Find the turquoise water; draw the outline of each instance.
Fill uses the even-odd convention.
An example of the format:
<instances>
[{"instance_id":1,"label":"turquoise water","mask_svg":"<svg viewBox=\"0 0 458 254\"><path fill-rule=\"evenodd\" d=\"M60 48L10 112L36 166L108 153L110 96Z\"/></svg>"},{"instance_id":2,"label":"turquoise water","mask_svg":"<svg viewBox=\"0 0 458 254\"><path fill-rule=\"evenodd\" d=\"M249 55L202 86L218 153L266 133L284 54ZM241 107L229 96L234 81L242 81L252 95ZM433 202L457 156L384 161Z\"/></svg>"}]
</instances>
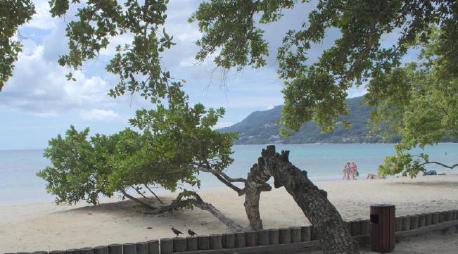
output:
<instances>
[{"instance_id":1,"label":"turquoise water","mask_svg":"<svg viewBox=\"0 0 458 254\"><path fill-rule=\"evenodd\" d=\"M385 156L393 154L393 144L301 144L299 145L277 145L277 150L290 150L290 160L298 167L308 171L308 175L314 180L331 180L340 179L343 166L348 161L355 161L362 176L370 172L375 173L379 164L383 162ZM52 196L46 193L44 181L35 175L37 171L43 168L49 163L42 155L43 150L18 150L10 151L0 150L0 204L45 201L53 200ZM239 145L234 147L234 162L227 170L228 174L235 177L244 177L252 164L256 162L261 150L266 145ZM458 163L458 144L450 144L446 143L426 148L431 160L436 160L449 164ZM202 188L222 186L214 177L208 174L201 174ZM438 167L432 167L441 171Z\"/></svg>"}]
</instances>

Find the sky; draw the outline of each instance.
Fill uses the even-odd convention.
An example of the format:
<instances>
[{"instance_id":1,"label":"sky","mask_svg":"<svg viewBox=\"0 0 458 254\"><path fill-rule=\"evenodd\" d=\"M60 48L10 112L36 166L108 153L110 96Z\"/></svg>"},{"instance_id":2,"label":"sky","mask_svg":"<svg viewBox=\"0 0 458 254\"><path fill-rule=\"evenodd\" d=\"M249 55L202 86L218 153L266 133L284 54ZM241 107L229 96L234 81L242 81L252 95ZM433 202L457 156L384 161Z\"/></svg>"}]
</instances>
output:
<instances>
[{"instance_id":1,"label":"sky","mask_svg":"<svg viewBox=\"0 0 458 254\"><path fill-rule=\"evenodd\" d=\"M126 96L114 99L106 95L108 90L116 84L117 78L105 71L105 66L113 53L116 44L128 41L127 37L116 38L108 48L102 51L96 59L85 64L82 69L76 72L76 82L70 82L65 77L67 70L57 64L57 58L67 52L67 41L65 37L65 27L75 10L71 10L66 18L52 18L49 13L48 0L34 0L36 13L30 22L20 27L18 37L24 47L15 66L13 77L8 81L0 94L0 149L41 149L46 147L49 139L64 133L72 124L79 129L90 127L92 133L112 134L128 126L128 121L138 109L149 106L149 103L136 96ZM186 80L185 89L193 103L201 102L208 107L226 107L226 114L217 127L229 126L238 122L254 111L266 110L283 103L282 91L283 82L278 78L275 50L281 43L282 36L288 29L297 27L304 22L314 3L302 4L291 10L285 11L283 19L276 23L264 26L265 34L271 53L267 60L268 65L260 69L245 69L241 71L224 71L216 67L211 61L197 62L194 58L198 48L195 43L201 35L196 24L187 23L188 19L201 1L197 0L171 0L168 7L166 29L174 38L176 45L163 56L163 62L175 78ZM322 50L330 46L339 35L338 31L332 29L326 33L326 39L312 48L309 58L316 59ZM349 97L362 96L365 92L364 87L349 89Z\"/></svg>"}]
</instances>

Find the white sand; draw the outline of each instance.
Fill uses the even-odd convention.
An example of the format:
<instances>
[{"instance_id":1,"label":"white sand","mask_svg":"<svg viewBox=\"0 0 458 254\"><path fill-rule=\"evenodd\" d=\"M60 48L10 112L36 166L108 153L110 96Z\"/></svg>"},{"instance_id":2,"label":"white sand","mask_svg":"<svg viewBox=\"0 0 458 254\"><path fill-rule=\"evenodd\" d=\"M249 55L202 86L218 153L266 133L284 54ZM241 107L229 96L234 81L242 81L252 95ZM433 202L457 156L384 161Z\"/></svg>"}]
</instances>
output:
<instances>
[{"instance_id":1,"label":"white sand","mask_svg":"<svg viewBox=\"0 0 458 254\"><path fill-rule=\"evenodd\" d=\"M176 212L172 214L158 215L145 214L143 209L129 201L105 203L96 207L83 204L76 206L57 206L51 203L39 203L19 205L0 205L0 253L10 252L66 249L120 243L143 241L173 236L170 226L186 231L189 227L200 234L220 233L227 232L227 228L208 213L198 209ZM396 205L396 215L402 215L454 209L458 209L458 175L422 177L415 179L370 180L319 182L319 186L327 191L330 199L338 209L345 220L368 219L369 204L380 203L390 203ZM308 222L292 199L283 189L262 194L261 205L263 221L266 228L306 225ZM243 205L243 197L239 197L231 190L225 188L206 190L200 192L205 201L212 203L229 217L243 224L247 225ZM450 245L454 254L458 242L456 234L444 238L449 244L444 244L441 237L429 237L428 241L404 242L399 245L400 251L405 244L407 250L418 247L419 253L439 253L426 251L436 249L433 244L445 248ZM170 201L174 196L170 194L162 198ZM442 249L440 253L448 253Z\"/></svg>"}]
</instances>

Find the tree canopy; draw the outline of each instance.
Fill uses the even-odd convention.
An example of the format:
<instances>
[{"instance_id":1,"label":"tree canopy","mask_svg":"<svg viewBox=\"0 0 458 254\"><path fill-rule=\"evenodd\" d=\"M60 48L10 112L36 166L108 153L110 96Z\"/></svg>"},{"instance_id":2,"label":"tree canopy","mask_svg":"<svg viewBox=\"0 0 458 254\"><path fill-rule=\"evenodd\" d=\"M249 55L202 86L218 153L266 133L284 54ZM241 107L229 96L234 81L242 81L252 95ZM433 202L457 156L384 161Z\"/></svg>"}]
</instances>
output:
<instances>
[{"instance_id":1,"label":"tree canopy","mask_svg":"<svg viewBox=\"0 0 458 254\"><path fill-rule=\"evenodd\" d=\"M79 132L72 126L66 133L65 137L59 136L51 140L45 152L45 156L50 159L52 164L37 174L48 182L47 190L57 196L56 202L76 203L81 200L85 200L90 203L97 204L100 196L111 196L116 192L121 192L128 197L127 190L131 188L137 190L151 186L158 185L168 190L175 191L180 183L201 186L196 174L203 168L221 172L233 161L230 157L234 133L223 134L212 129L224 112L222 109L215 110L211 109L207 110L200 103L190 107L183 96L183 101L170 102L170 107L160 106L154 110L141 110L137 111L136 117L130 120L131 126L138 130L126 129L110 136L97 134L89 138L89 128Z\"/></svg>"}]
</instances>

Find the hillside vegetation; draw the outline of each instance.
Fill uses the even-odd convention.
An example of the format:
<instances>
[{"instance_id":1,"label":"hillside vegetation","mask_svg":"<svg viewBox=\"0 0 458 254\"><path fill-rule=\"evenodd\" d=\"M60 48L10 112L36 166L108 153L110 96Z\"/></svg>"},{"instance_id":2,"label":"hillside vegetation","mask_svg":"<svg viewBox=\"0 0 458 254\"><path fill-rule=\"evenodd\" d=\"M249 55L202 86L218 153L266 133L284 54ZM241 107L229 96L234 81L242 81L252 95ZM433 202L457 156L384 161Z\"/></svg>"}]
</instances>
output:
<instances>
[{"instance_id":1,"label":"hillside vegetation","mask_svg":"<svg viewBox=\"0 0 458 254\"><path fill-rule=\"evenodd\" d=\"M223 132L237 132L240 136L236 143L239 144L255 144L278 143L364 143L387 142L395 142L399 139L395 137L384 140L380 134L370 134L368 123L371 111L369 107L364 104L363 97L348 98L346 102L350 111L348 115L340 118L353 124L351 128L346 128L339 123L332 133L323 133L313 122L308 122L302 126L300 130L287 138L282 138L279 134L279 130L277 123L280 117L282 106L277 106L270 110L253 112L242 121L229 127L219 129Z\"/></svg>"}]
</instances>

